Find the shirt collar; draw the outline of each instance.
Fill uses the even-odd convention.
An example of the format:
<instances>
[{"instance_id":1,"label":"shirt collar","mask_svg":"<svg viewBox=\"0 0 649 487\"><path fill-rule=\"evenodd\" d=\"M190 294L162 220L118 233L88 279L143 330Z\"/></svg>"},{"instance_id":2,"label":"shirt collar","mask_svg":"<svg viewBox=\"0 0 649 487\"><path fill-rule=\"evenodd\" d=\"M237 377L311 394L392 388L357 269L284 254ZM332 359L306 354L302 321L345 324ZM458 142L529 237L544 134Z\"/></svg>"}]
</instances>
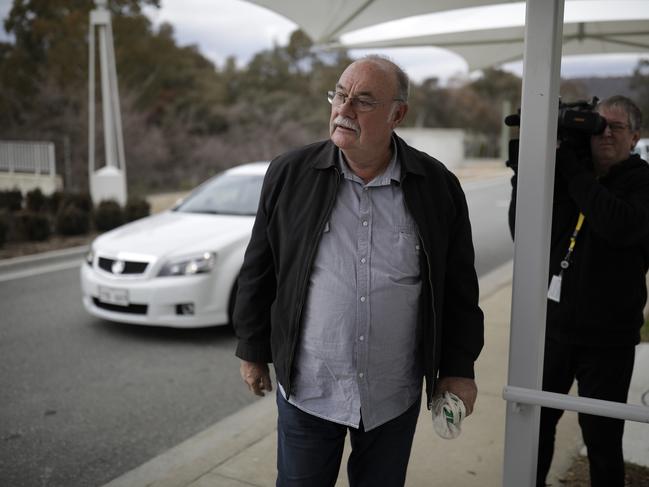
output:
<instances>
[{"instance_id":1,"label":"shirt collar","mask_svg":"<svg viewBox=\"0 0 649 487\"><path fill-rule=\"evenodd\" d=\"M388 165L382 173L377 176L367 184L351 170L341 149L338 149L338 167L344 178L350 180L358 182L366 186L385 186L390 185L393 181L400 184L402 175L401 174L401 165L398 157L397 156L397 146L394 135L391 140L392 150L392 157Z\"/></svg>"}]
</instances>

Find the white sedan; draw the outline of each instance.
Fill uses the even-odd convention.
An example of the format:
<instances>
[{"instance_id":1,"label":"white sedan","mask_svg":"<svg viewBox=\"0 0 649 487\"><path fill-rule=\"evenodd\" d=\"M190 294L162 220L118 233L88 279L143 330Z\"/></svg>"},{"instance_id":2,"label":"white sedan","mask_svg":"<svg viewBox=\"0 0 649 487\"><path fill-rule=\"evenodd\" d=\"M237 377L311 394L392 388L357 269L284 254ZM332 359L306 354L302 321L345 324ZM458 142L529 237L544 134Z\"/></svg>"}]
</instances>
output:
<instances>
[{"instance_id":1,"label":"white sedan","mask_svg":"<svg viewBox=\"0 0 649 487\"><path fill-rule=\"evenodd\" d=\"M91 315L116 322L184 328L227 324L230 320L236 292L236 282L250 236L259 199L263 179L268 166L266 161L238 166L217 175L202 184L173 209L135 221L105 233L95 239L81 269L81 283L84 306Z\"/></svg>"}]
</instances>

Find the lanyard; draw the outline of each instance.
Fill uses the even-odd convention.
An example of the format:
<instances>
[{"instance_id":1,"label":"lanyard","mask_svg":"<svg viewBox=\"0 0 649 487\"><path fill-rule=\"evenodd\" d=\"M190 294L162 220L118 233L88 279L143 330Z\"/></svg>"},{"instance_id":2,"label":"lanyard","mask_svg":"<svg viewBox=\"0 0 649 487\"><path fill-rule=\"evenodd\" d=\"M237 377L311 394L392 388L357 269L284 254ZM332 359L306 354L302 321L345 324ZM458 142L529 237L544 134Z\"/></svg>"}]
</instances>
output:
<instances>
[{"instance_id":1,"label":"lanyard","mask_svg":"<svg viewBox=\"0 0 649 487\"><path fill-rule=\"evenodd\" d=\"M565 270L570 266L571 259L574 248L576 244L576 240L579 232L583 224L584 218L584 214L580 211L578 218L575 228L570 238L570 242L568 250L566 255L560 264L562 270L561 273Z\"/></svg>"}]
</instances>

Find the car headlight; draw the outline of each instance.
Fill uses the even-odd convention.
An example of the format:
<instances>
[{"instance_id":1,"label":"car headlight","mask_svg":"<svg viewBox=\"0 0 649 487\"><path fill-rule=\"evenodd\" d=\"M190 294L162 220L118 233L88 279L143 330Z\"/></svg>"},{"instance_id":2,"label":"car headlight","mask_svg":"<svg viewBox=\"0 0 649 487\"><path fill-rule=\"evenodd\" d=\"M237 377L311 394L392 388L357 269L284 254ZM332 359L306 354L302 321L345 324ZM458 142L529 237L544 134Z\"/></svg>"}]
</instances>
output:
<instances>
[{"instance_id":1,"label":"car headlight","mask_svg":"<svg viewBox=\"0 0 649 487\"><path fill-rule=\"evenodd\" d=\"M212 252L206 252L199 255L170 260L164 264L158 274L158 277L173 276L184 276L210 272L214 265L216 258L216 254Z\"/></svg>"},{"instance_id":2,"label":"car headlight","mask_svg":"<svg viewBox=\"0 0 649 487\"><path fill-rule=\"evenodd\" d=\"M92 267L93 266L94 258L94 250L91 248L87 253L85 257L85 261L88 265Z\"/></svg>"}]
</instances>

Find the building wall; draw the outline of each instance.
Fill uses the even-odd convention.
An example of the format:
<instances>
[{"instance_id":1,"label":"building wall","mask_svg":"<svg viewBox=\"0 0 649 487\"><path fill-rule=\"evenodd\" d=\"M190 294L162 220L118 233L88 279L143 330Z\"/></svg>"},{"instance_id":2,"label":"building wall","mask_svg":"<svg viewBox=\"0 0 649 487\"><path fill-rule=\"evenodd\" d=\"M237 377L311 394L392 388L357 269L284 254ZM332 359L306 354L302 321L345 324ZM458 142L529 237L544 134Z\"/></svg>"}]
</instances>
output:
<instances>
[{"instance_id":1,"label":"building wall","mask_svg":"<svg viewBox=\"0 0 649 487\"><path fill-rule=\"evenodd\" d=\"M44 194L49 194L62 188L62 178L56 175L55 156L55 150L53 142L29 141L0 141L0 190L19 188L24 193L39 187Z\"/></svg>"},{"instance_id":2,"label":"building wall","mask_svg":"<svg viewBox=\"0 0 649 487\"><path fill-rule=\"evenodd\" d=\"M450 169L458 167L464 162L464 131L460 129L407 128L397 128L396 133L406 141L411 146L426 153L442 162Z\"/></svg>"},{"instance_id":3,"label":"building wall","mask_svg":"<svg viewBox=\"0 0 649 487\"><path fill-rule=\"evenodd\" d=\"M0 190L20 189L23 194L24 194L39 187L44 194L49 195L57 190L61 190L63 186L61 176L40 175L21 173L12 173L0 172Z\"/></svg>"}]
</instances>

